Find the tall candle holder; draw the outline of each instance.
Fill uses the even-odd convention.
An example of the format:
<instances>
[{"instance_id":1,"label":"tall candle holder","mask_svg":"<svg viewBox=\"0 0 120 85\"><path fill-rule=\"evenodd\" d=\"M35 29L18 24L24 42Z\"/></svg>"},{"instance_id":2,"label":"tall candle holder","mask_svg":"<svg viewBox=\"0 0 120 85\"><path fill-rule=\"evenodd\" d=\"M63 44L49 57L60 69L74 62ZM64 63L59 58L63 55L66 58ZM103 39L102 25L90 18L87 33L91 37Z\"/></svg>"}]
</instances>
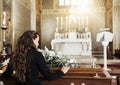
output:
<instances>
[{"instance_id":1,"label":"tall candle holder","mask_svg":"<svg viewBox=\"0 0 120 85\"><path fill-rule=\"evenodd\" d=\"M1 22L2 35L2 39L3 43L2 42L3 48L3 49L1 53L1 54L3 57L2 61L4 61L5 57L7 54L5 50L6 48L6 33L8 21L7 14L7 12L3 12L2 15L2 19L1 17L2 21L1 19L2 24Z\"/></svg>"},{"instance_id":2,"label":"tall candle holder","mask_svg":"<svg viewBox=\"0 0 120 85\"><path fill-rule=\"evenodd\" d=\"M5 47L6 43L6 34L7 26L6 28L2 27L1 26L2 31L3 41L3 49Z\"/></svg>"},{"instance_id":3,"label":"tall candle holder","mask_svg":"<svg viewBox=\"0 0 120 85\"><path fill-rule=\"evenodd\" d=\"M4 47L1 54L2 58L2 62L6 61L5 60L5 56L7 55L7 53L5 49L7 48Z\"/></svg>"},{"instance_id":4,"label":"tall candle holder","mask_svg":"<svg viewBox=\"0 0 120 85\"><path fill-rule=\"evenodd\" d=\"M7 26L8 23L7 12L3 12L2 14L2 18L1 23L2 21L1 26L3 39L3 49L5 47L6 41L6 36L5 38L6 34Z\"/></svg>"}]
</instances>

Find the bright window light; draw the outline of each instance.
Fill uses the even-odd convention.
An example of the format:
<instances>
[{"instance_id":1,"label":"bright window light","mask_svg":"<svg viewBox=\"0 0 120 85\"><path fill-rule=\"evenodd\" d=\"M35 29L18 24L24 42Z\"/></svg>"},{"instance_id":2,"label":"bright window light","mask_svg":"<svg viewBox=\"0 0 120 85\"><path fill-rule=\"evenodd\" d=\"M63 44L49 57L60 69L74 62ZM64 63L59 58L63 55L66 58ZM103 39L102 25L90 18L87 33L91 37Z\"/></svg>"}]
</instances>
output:
<instances>
[{"instance_id":1,"label":"bright window light","mask_svg":"<svg viewBox=\"0 0 120 85\"><path fill-rule=\"evenodd\" d=\"M69 6L70 4L70 0L65 0L65 6Z\"/></svg>"},{"instance_id":2,"label":"bright window light","mask_svg":"<svg viewBox=\"0 0 120 85\"><path fill-rule=\"evenodd\" d=\"M64 0L59 0L59 6L64 6Z\"/></svg>"}]
</instances>

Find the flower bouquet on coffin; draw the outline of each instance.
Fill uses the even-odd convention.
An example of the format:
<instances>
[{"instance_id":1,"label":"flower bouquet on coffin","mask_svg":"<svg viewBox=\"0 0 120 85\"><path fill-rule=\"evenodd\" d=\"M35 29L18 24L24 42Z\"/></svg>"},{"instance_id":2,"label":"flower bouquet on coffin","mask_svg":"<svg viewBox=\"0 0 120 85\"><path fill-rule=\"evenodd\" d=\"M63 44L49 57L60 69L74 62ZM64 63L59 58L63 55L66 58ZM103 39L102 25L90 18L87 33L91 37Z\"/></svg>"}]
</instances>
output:
<instances>
[{"instance_id":1,"label":"flower bouquet on coffin","mask_svg":"<svg viewBox=\"0 0 120 85\"><path fill-rule=\"evenodd\" d=\"M64 61L63 61L61 57L62 57L61 53L59 52L57 52L50 50L45 46L44 50L40 50L38 51L42 52L43 56L44 56L45 60L46 61L48 66L51 67L60 67L66 62Z\"/></svg>"}]
</instances>

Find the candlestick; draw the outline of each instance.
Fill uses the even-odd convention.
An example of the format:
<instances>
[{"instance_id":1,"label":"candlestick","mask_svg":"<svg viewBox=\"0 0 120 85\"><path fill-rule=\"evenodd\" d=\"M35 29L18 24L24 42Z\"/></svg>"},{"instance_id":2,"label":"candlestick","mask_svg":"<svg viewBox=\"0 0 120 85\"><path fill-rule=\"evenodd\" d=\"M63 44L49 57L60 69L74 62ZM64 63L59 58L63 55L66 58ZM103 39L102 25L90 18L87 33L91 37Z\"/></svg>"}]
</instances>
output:
<instances>
[{"instance_id":1,"label":"candlestick","mask_svg":"<svg viewBox=\"0 0 120 85\"><path fill-rule=\"evenodd\" d=\"M3 12L2 15L2 28L7 28L7 12Z\"/></svg>"},{"instance_id":2,"label":"candlestick","mask_svg":"<svg viewBox=\"0 0 120 85\"><path fill-rule=\"evenodd\" d=\"M5 34L6 34L5 30L3 30L3 42L7 41L5 39Z\"/></svg>"}]
</instances>

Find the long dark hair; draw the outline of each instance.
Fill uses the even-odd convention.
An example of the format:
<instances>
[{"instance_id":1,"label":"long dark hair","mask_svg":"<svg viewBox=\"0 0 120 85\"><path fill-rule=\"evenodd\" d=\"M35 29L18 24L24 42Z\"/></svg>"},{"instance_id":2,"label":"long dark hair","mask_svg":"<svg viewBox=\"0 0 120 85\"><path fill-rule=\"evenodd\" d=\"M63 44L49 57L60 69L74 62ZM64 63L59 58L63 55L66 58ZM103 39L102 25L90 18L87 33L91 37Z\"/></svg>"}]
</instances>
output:
<instances>
[{"instance_id":1,"label":"long dark hair","mask_svg":"<svg viewBox=\"0 0 120 85\"><path fill-rule=\"evenodd\" d=\"M27 64L31 64L29 63L31 60L31 59L28 53L28 52L31 48L35 48L36 50L36 47L34 43L33 44L33 39L37 38L38 34L37 32L32 30L27 30L29 31L24 32L22 36L18 39L16 46L15 52L13 58L12 57L11 62L12 66L16 73L16 78L17 78L21 81L25 81L25 75L27 66L30 66Z\"/></svg>"}]
</instances>

